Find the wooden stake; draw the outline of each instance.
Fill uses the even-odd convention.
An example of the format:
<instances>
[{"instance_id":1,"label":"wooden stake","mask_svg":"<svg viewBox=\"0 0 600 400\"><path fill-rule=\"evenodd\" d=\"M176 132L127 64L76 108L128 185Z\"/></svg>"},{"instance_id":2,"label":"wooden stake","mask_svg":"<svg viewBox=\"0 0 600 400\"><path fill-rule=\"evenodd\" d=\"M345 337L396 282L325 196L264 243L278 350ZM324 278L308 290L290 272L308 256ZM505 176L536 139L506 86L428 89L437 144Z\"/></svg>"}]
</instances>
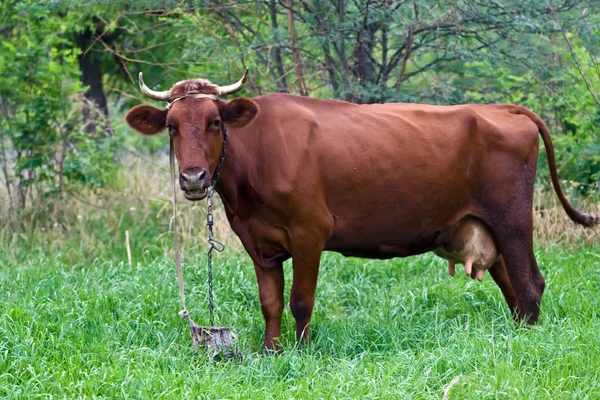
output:
<instances>
[{"instance_id":1,"label":"wooden stake","mask_svg":"<svg viewBox=\"0 0 600 400\"><path fill-rule=\"evenodd\" d=\"M129 234L128 230L126 230L126 245L128 261L129 266L132 266L132 261L130 245L130 241Z\"/></svg>"}]
</instances>

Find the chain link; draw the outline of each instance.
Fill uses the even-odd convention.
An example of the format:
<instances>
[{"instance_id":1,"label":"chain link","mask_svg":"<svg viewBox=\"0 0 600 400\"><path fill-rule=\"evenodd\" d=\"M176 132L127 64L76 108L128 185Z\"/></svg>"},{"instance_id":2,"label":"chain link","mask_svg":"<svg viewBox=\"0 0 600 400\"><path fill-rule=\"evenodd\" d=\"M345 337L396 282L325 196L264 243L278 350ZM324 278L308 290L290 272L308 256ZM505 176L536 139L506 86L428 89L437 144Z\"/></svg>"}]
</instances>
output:
<instances>
[{"instance_id":1,"label":"chain link","mask_svg":"<svg viewBox=\"0 0 600 400\"><path fill-rule=\"evenodd\" d=\"M223 146L219 162L215 170L207 196L207 221L209 249L207 255L208 289L208 295L210 322L211 326L214 326L214 309L213 282L212 266L213 268L212 254L213 250L220 252L224 251L225 245L220 241L214 238L213 228L214 224L213 207L213 198L215 186L218 181L223 164L227 153L228 137L227 125L223 124L222 133L223 131Z\"/></svg>"}]
</instances>

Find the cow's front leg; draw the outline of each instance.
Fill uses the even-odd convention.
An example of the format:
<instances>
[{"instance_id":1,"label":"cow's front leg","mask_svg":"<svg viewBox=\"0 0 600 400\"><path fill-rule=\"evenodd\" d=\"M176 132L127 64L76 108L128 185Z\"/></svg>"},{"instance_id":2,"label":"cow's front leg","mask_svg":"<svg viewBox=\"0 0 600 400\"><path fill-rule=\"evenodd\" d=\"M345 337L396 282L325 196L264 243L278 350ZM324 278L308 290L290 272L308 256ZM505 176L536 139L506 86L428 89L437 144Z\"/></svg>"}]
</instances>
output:
<instances>
[{"instance_id":1,"label":"cow's front leg","mask_svg":"<svg viewBox=\"0 0 600 400\"><path fill-rule=\"evenodd\" d=\"M277 263L273 266L266 268L254 263L257 279L262 312L265 320L264 346L266 350L271 350L280 351L280 342L281 320L284 303L283 295L284 283L284 277L282 263Z\"/></svg>"},{"instance_id":2,"label":"cow's front leg","mask_svg":"<svg viewBox=\"0 0 600 400\"><path fill-rule=\"evenodd\" d=\"M307 251L297 252L293 256L293 282L290 299L290 305L292 313L296 321L296 337L297 341L303 341L310 344L311 338L311 334L309 325L314 305L320 258L322 250L313 249Z\"/></svg>"}]
</instances>

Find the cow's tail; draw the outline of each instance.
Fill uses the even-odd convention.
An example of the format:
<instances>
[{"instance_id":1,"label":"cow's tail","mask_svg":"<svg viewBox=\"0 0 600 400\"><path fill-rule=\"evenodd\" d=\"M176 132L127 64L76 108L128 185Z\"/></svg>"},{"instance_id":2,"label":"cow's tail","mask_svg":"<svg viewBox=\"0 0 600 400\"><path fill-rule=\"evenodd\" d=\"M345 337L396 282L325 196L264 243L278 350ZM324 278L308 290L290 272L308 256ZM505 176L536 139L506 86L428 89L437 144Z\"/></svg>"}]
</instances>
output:
<instances>
[{"instance_id":1,"label":"cow's tail","mask_svg":"<svg viewBox=\"0 0 600 400\"><path fill-rule=\"evenodd\" d=\"M525 107L518 106L517 114L522 114L528 117L537 125L545 147L552 183L555 191L563 208L569 217L575 222L586 227L592 227L600 223L600 214L592 214L584 213L573 208L565 196L561 188L557 172L554 151L550 133L547 127L540 117L537 114Z\"/></svg>"}]
</instances>

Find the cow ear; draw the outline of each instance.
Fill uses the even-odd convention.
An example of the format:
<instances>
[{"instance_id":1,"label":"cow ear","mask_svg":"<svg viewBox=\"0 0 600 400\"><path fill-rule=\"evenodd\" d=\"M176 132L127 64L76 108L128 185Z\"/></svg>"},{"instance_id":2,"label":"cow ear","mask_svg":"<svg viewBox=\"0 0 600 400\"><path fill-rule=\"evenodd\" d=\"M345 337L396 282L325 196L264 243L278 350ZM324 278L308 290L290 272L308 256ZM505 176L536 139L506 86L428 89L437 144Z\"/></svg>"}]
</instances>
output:
<instances>
[{"instance_id":1,"label":"cow ear","mask_svg":"<svg viewBox=\"0 0 600 400\"><path fill-rule=\"evenodd\" d=\"M167 110L161 110L149 105L137 105L129 111L126 116L126 120L129 126L140 133L146 135L153 135L160 132L166 128L166 122Z\"/></svg>"},{"instance_id":2,"label":"cow ear","mask_svg":"<svg viewBox=\"0 0 600 400\"><path fill-rule=\"evenodd\" d=\"M258 106L255 101L245 98L237 98L225 104L223 108L221 117L225 123L234 127L243 127L253 119L255 118L259 111Z\"/></svg>"}]
</instances>

